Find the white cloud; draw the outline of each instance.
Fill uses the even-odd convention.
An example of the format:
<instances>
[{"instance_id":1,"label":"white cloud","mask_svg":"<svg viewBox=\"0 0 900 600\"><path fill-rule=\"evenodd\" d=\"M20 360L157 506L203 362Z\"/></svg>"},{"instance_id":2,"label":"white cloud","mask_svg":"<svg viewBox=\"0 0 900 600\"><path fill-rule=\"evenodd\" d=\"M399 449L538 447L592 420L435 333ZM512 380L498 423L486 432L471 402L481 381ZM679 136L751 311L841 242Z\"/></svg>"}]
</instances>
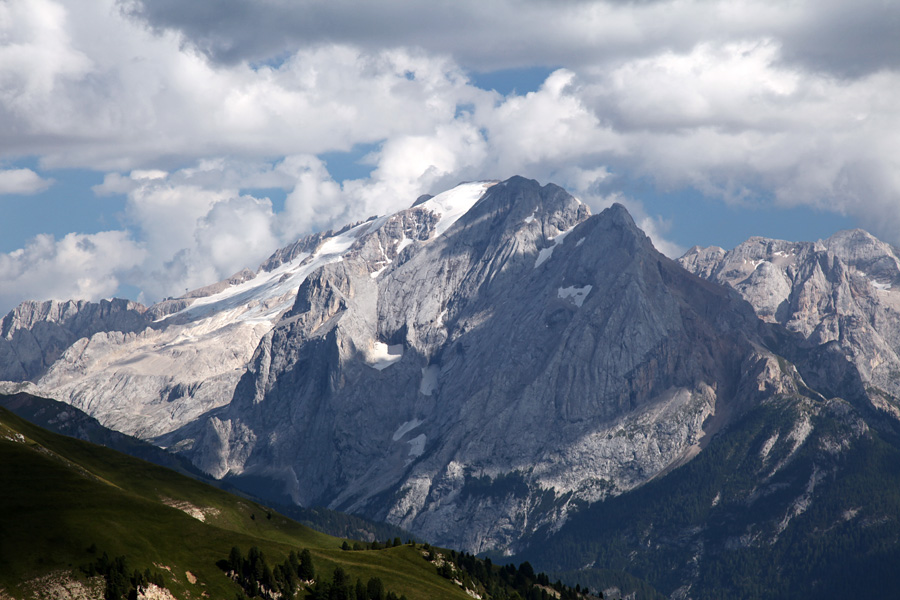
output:
<instances>
[{"instance_id":1,"label":"white cloud","mask_svg":"<svg viewBox=\"0 0 900 600\"><path fill-rule=\"evenodd\" d=\"M26 299L95 299L112 296L119 287L121 274L140 265L146 257L145 251L122 231L109 231L90 235L70 234L59 240L49 235L38 235L25 247L9 254L0 254L0 306L11 307Z\"/></svg>"},{"instance_id":2,"label":"white cloud","mask_svg":"<svg viewBox=\"0 0 900 600\"><path fill-rule=\"evenodd\" d=\"M468 86L460 68L450 59L401 48L364 52L352 46L333 45L299 48L278 66L216 65L184 44L178 33L155 33L141 22L125 18L113 2L69 2L69 10L50 0L10 0L0 21L0 36L13 38L17 43L0 50L0 133L5 139L2 152L10 156L39 153L44 167L80 167L116 171L159 167L161 162L182 165L214 155L228 155L252 159L350 149L354 144L376 142L392 136L431 131L438 123L452 121L458 102L472 103L491 95Z\"/></svg>"},{"instance_id":3,"label":"white cloud","mask_svg":"<svg viewBox=\"0 0 900 600\"><path fill-rule=\"evenodd\" d=\"M439 126L428 135L412 135L396 137L386 142L374 158L378 164L368 180L344 181L343 186L345 201L349 207L361 216L390 213L409 206L422 193L438 193L455 185L463 179L476 179L486 177L488 154L487 143L479 129L465 117L447 124Z\"/></svg>"},{"instance_id":4,"label":"white cloud","mask_svg":"<svg viewBox=\"0 0 900 600\"><path fill-rule=\"evenodd\" d=\"M194 289L220 280L244 268L255 269L261 261L281 244L273 229L275 225L271 205L268 201L245 196L239 196L216 202L206 214L196 222L191 242L180 247L170 247L168 251L177 250L167 261L160 262L159 257L167 255L161 252L155 255L155 260L145 262L143 269L151 272L143 278L143 291L151 298L180 294L187 289Z\"/></svg>"},{"instance_id":5,"label":"white cloud","mask_svg":"<svg viewBox=\"0 0 900 600\"><path fill-rule=\"evenodd\" d=\"M38 193L44 191L53 184L53 180L43 179L36 173L30 169L24 168L19 169L14 169L0 170L0 195L9 194L21 194L26 195Z\"/></svg>"},{"instance_id":6,"label":"white cloud","mask_svg":"<svg viewBox=\"0 0 900 600\"><path fill-rule=\"evenodd\" d=\"M15 114L24 114L33 110L33 104L51 92L61 81L79 79L89 72L92 62L84 53L73 47L69 29L69 10L60 3L49 0L28 0L28 2L13 1L0 4L0 30L4 42L0 47L0 99L5 108Z\"/></svg>"},{"instance_id":7,"label":"white cloud","mask_svg":"<svg viewBox=\"0 0 900 600\"><path fill-rule=\"evenodd\" d=\"M896 243L898 230L885 225L900 219L900 187L897 182L899 141L893 132L900 130L900 109L887 101L900 86L900 72L881 72L851 81L802 72L781 63L779 47L766 39L756 43L703 44L684 54L664 53L656 57L632 61L611 72L594 72L584 75L583 101L597 113L606 115L624 141L625 149L606 156L614 171L645 177L662 187L691 187L729 202L757 202L759 197L772 197L783 206L804 205L850 214L875 226L875 232Z\"/></svg>"},{"instance_id":8,"label":"white cloud","mask_svg":"<svg viewBox=\"0 0 900 600\"><path fill-rule=\"evenodd\" d=\"M494 109L477 113L477 118L488 133L491 150L489 157L493 164L486 165L495 171L497 177L503 178L524 172L537 175L549 174L574 160L582 164L592 162L596 165L600 157L611 152L623 151L619 134L602 122L600 116L585 105L582 91L574 72L562 69L551 74L539 90L520 96L508 97Z\"/></svg>"},{"instance_id":9,"label":"white cloud","mask_svg":"<svg viewBox=\"0 0 900 600\"><path fill-rule=\"evenodd\" d=\"M176 0L8 0L0 5L0 158L38 157L40 168L0 170L0 191L37 192L51 183L38 173L51 167L84 167L107 173L96 194L126 196L125 230L115 234L146 253L135 267L110 258L107 273L160 297L225 277L302 234L406 207L421 193L442 191L460 181L518 175L563 184L597 208L619 196L661 249L670 255L679 248L665 239L678 226L647 213L640 199L614 195L630 181L662 190L692 189L725 202L807 206L848 214L891 242L900 243L900 111L895 100L900 87L899 54L880 56L897 41L878 24L898 12L883 3L863 0L850 11L838 0L785 2L752 1L560 2L509 0L414 5L392 0L372 6L344 0L310 4L197 1L190 13ZM464 69L560 65L535 92L504 97L472 86ZM336 182L318 154L372 144L370 177ZM40 259L68 237L4 256L9 265ZM247 191L273 187L287 193L283 210ZM873 40L862 40L864 27L871 27Z\"/></svg>"},{"instance_id":10,"label":"white cloud","mask_svg":"<svg viewBox=\"0 0 900 600\"><path fill-rule=\"evenodd\" d=\"M253 268L283 243L283 237L279 233L280 225L268 198L257 198L238 192L245 179L229 168L229 161L217 160L202 161L196 166L169 173L158 171L133 171L127 176L110 173L96 190L100 193L127 193L125 215L133 234L148 251L139 271L132 274L133 284L139 286L149 299L157 299L218 281L246 267ZM248 179L258 178L264 168L258 165L256 170L245 169Z\"/></svg>"},{"instance_id":11,"label":"white cloud","mask_svg":"<svg viewBox=\"0 0 900 600\"><path fill-rule=\"evenodd\" d=\"M277 168L292 175L295 184L285 201L285 220L282 228L286 236L296 235L301 232L327 228L340 222L342 217L346 216L347 206L342 200L340 185L332 179L322 161L313 156L306 155L288 156Z\"/></svg>"}]
</instances>

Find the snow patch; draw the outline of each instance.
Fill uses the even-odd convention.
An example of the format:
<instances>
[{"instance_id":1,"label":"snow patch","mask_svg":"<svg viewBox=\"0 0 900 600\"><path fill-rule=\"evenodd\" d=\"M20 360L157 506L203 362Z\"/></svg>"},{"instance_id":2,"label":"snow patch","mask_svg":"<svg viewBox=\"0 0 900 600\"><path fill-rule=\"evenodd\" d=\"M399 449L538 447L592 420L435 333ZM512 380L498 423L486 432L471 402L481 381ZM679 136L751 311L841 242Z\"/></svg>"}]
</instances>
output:
<instances>
[{"instance_id":1,"label":"snow patch","mask_svg":"<svg viewBox=\"0 0 900 600\"><path fill-rule=\"evenodd\" d=\"M399 255L401 251L413 243L413 239L405 238L405 237L396 245L396 253Z\"/></svg>"},{"instance_id":2,"label":"snow patch","mask_svg":"<svg viewBox=\"0 0 900 600\"><path fill-rule=\"evenodd\" d=\"M558 298L563 299L571 299L577 307L581 307L589 293L593 290L591 285L586 285L582 287L578 287L572 286L558 289Z\"/></svg>"},{"instance_id":3,"label":"snow patch","mask_svg":"<svg viewBox=\"0 0 900 600\"><path fill-rule=\"evenodd\" d=\"M751 266L751 269L754 270L762 263L767 261L765 261L760 259L756 260L749 260L745 258L744 258L742 262L745 266L748 262Z\"/></svg>"},{"instance_id":4,"label":"snow patch","mask_svg":"<svg viewBox=\"0 0 900 600\"><path fill-rule=\"evenodd\" d=\"M555 248L562 243L572 230L573 228L566 230L551 238L550 239L554 244L540 250L534 266L535 269L545 262L550 259Z\"/></svg>"},{"instance_id":5,"label":"snow patch","mask_svg":"<svg viewBox=\"0 0 900 600\"><path fill-rule=\"evenodd\" d=\"M366 230L368 230L370 223L365 223L347 231L342 234L329 238L318 248L314 256L317 259L326 259L330 257L340 257L355 243L364 225Z\"/></svg>"},{"instance_id":6,"label":"snow patch","mask_svg":"<svg viewBox=\"0 0 900 600\"><path fill-rule=\"evenodd\" d=\"M393 435L392 438L393 441L398 441L404 437L408 433L423 423L423 421L418 419L414 419L410 421L407 421L400 425Z\"/></svg>"},{"instance_id":7,"label":"snow patch","mask_svg":"<svg viewBox=\"0 0 900 600\"><path fill-rule=\"evenodd\" d=\"M885 291L892 289L892 282L880 282L876 280L872 280L871 284L876 290ZM856 270L857 275L866 278L870 277L865 271L861 270Z\"/></svg>"},{"instance_id":8,"label":"snow patch","mask_svg":"<svg viewBox=\"0 0 900 600\"><path fill-rule=\"evenodd\" d=\"M534 211L531 215L525 218L524 221L527 224L529 224L535 220L536 214L537 211Z\"/></svg>"},{"instance_id":9,"label":"snow patch","mask_svg":"<svg viewBox=\"0 0 900 600\"><path fill-rule=\"evenodd\" d=\"M423 454L425 449L425 445L427 438L425 434L421 434L416 437L412 439L407 442L410 446L409 454L407 455L414 457L418 457Z\"/></svg>"},{"instance_id":10,"label":"snow patch","mask_svg":"<svg viewBox=\"0 0 900 600\"><path fill-rule=\"evenodd\" d=\"M438 237L444 233L482 197L488 188L496 184L494 182L475 182L460 185L450 190L437 195L420 205L420 206L441 216L434 229L434 238Z\"/></svg>"},{"instance_id":11,"label":"snow patch","mask_svg":"<svg viewBox=\"0 0 900 600\"><path fill-rule=\"evenodd\" d=\"M555 245L540 250L534 266L535 269L548 260L552 255L553 250L555 249Z\"/></svg>"},{"instance_id":12,"label":"snow patch","mask_svg":"<svg viewBox=\"0 0 900 600\"><path fill-rule=\"evenodd\" d=\"M431 396L438 386L438 380L440 372L440 367L437 365L431 365L422 369L422 378L419 389L420 393L426 396Z\"/></svg>"},{"instance_id":13,"label":"snow patch","mask_svg":"<svg viewBox=\"0 0 900 600\"><path fill-rule=\"evenodd\" d=\"M402 358L403 352L403 344L389 345L382 342L374 342L373 346L366 354L366 363L370 366L380 371L397 362Z\"/></svg>"}]
</instances>

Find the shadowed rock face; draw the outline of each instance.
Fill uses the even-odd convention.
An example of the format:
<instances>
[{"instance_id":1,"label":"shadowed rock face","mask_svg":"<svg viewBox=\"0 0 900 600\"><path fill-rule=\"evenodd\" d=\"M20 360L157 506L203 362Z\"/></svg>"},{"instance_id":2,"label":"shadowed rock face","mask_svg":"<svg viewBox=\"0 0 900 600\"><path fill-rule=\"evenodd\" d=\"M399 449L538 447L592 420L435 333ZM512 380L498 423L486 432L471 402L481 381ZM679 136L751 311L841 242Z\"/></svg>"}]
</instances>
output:
<instances>
[{"instance_id":1,"label":"shadowed rock face","mask_svg":"<svg viewBox=\"0 0 900 600\"><path fill-rule=\"evenodd\" d=\"M542 526L558 527L576 507L634 487L696 454L707 429L720 426L736 413L775 394L794 392L798 374L784 372L764 346L765 327L748 306L724 288L697 279L657 252L619 204L591 218L585 206L558 187L516 178L490 187L472 208L439 237L428 201L396 215L361 235L341 261L326 265L303 281L293 307L261 342L230 404L158 440L183 449L200 467L217 476L278 481L283 494L304 505L322 504L395 523L438 542L471 551L514 547L518 539Z\"/></svg>"},{"instance_id":2,"label":"shadowed rock face","mask_svg":"<svg viewBox=\"0 0 900 600\"><path fill-rule=\"evenodd\" d=\"M823 241L812 243L753 238L728 252L718 248L693 248L678 261L687 269L710 280L734 288L752 305L760 317L802 335L808 347L824 347L835 343L856 367L868 389L870 402L877 408L900 420L900 271L900 251L861 230L842 231Z\"/></svg>"}]
</instances>

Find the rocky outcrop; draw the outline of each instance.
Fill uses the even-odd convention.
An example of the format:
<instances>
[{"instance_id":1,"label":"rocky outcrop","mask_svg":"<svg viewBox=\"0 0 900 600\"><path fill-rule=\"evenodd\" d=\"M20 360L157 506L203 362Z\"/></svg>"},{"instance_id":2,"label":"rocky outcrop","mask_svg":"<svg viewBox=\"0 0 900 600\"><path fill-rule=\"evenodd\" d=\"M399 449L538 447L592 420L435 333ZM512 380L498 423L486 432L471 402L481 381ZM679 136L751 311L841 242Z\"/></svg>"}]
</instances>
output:
<instances>
[{"instance_id":1,"label":"rocky outcrop","mask_svg":"<svg viewBox=\"0 0 900 600\"><path fill-rule=\"evenodd\" d=\"M737 291L751 304L762 319L779 324L803 336L808 347L824 347L835 344L852 362L868 388L870 402L880 410L900 419L900 287L900 251L861 230L841 231L826 240L813 243L753 238L728 252L718 248L694 248L678 260L686 269L712 281L729 286Z\"/></svg>"},{"instance_id":2,"label":"rocky outcrop","mask_svg":"<svg viewBox=\"0 0 900 600\"><path fill-rule=\"evenodd\" d=\"M84 301L61 301L24 302L9 313L0 322L0 380L11 381L33 380L43 374L73 342L101 331L114 331L126 333L142 330L147 324L146 308L137 303L120 299L112 299L95 303Z\"/></svg>"}]
</instances>

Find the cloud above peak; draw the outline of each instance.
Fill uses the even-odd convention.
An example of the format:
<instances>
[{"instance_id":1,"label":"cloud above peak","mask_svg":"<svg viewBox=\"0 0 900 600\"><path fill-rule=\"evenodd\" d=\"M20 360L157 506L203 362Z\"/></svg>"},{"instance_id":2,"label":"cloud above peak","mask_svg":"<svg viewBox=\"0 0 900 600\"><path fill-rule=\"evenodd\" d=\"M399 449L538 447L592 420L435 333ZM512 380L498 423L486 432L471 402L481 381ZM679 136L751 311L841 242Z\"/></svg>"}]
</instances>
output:
<instances>
[{"instance_id":1,"label":"cloud above peak","mask_svg":"<svg viewBox=\"0 0 900 600\"><path fill-rule=\"evenodd\" d=\"M900 4L878 1L660 0L647 2L512 0L423 3L396 0L374 3L223 0L6 0L0 6L0 194L7 196L56 192L51 169L88 169L105 177L93 193L123 202L121 229L98 232L56 232L5 254L0 286L41 298L36 274L24 285L29 260L48 276L47 293L64 294L65 278L54 266L74 256L70 239L121 244L123 261L78 254L91 286L69 277L71 295L101 294L122 283L143 290L148 301L202 285L259 263L267 253L305 233L404 208L422 193L438 193L464 180L503 179L516 174L563 185L598 209L614 197L626 202L657 243L671 255L684 246L665 239L678 228L678 219L659 219L631 189L684 190L735 206L801 206L848 215L889 242L900 243L900 111L895 102L900 85L900 47L890 25L900 20ZM504 94L478 86L472 73L516 68L547 70L542 84ZM365 161L365 168L340 177L339 161Z\"/></svg>"}]
</instances>

